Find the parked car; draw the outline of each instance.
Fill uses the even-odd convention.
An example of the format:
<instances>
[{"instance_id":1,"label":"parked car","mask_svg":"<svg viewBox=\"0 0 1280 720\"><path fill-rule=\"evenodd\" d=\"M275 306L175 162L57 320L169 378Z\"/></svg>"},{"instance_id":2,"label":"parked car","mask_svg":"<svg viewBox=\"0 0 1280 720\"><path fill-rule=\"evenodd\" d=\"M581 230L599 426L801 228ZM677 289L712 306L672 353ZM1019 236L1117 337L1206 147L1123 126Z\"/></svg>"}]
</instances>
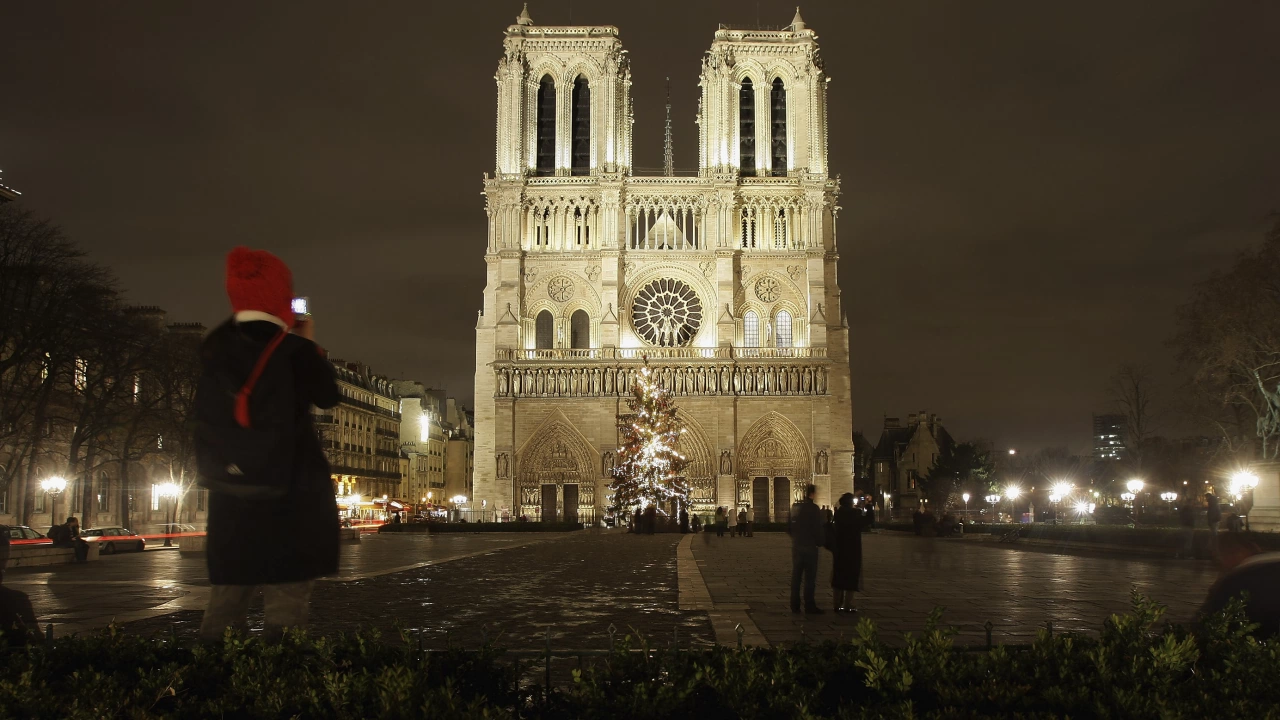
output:
<instances>
[{"instance_id":1,"label":"parked car","mask_svg":"<svg viewBox=\"0 0 1280 720\"><path fill-rule=\"evenodd\" d=\"M99 543L101 554L112 554L118 550L132 550L141 551L145 550L146 543L144 539L131 530L121 527L107 527L82 530L80 534L85 541Z\"/></svg>"},{"instance_id":2,"label":"parked car","mask_svg":"<svg viewBox=\"0 0 1280 720\"><path fill-rule=\"evenodd\" d=\"M10 542L20 544L41 544L41 541L48 543L50 542L45 535L27 526L11 525L9 529Z\"/></svg>"}]
</instances>

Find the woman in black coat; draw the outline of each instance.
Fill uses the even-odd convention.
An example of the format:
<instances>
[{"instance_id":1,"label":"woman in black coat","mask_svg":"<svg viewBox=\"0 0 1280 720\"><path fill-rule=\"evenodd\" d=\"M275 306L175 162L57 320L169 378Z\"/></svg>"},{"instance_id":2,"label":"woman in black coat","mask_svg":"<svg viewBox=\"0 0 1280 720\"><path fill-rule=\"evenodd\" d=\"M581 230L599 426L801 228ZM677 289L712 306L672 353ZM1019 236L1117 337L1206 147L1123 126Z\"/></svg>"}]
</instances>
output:
<instances>
[{"instance_id":1,"label":"woman in black coat","mask_svg":"<svg viewBox=\"0 0 1280 720\"><path fill-rule=\"evenodd\" d=\"M862 532L863 514L859 508L854 507L852 493L846 493L839 498L839 506L834 515L834 532L830 533L830 548L833 554L832 586L834 593L834 604L836 612L856 612L854 592L861 589L862 559Z\"/></svg>"}]
</instances>

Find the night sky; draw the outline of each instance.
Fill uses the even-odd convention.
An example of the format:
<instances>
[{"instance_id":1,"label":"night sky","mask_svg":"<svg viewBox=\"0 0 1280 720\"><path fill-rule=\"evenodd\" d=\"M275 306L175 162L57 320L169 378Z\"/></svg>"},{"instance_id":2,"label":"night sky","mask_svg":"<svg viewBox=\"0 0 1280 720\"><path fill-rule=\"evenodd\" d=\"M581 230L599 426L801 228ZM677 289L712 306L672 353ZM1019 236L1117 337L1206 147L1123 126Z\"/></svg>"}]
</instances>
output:
<instances>
[{"instance_id":1,"label":"night sky","mask_svg":"<svg viewBox=\"0 0 1280 720\"><path fill-rule=\"evenodd\" d=\"M852 332L855 426L878 438L882 418L928 408L959 438L987 437L1002 446L1087 445L1091 411L1106 409L1105 381L1121 361L1149 363L1167 377L1173 311L1199 279L1260 239L1280 201L1280 2L875 2L805 3L801 13L819 37L830 77L830 167L843 177L840 278ZM504 30L521 10L519 2L63 2L7 0L0 8L0 162L4 181L118 275L132 302L166 307L172 320L217 323L227 310L222 284L223 254L236 243L271 249L291 263L299 292L312 297L320 340L336 357L365 360L381 373L422 380L470 401L474 370L474 328L483 286L485 231L480 178L494 163L495 71ZM613 24L632 57L636 167L661 167L664 77L671 76L676 166L696 167L697 75L718 23L786 26L795 9L787 2L538 2L529 7L536 24Z\"/></svg>"}]
</instances>

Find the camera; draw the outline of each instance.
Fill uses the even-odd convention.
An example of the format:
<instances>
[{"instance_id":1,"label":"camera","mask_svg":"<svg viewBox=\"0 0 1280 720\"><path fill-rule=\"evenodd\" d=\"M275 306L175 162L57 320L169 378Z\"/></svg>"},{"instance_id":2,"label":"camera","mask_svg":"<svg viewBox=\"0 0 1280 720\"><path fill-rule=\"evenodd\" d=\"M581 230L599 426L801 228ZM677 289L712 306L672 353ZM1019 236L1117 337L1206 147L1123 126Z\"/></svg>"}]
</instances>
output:
<instances>
[{"instance_id":1,"label":"camera","mask_svg":"<svg viewBox=\"0 0 1280 720\"><path fill-rule=\"evenodd\" d=\"M295 315L309 315L309 302L307 297L295 297L292 301L292 310Z\"/></svg>"}]
</instances>

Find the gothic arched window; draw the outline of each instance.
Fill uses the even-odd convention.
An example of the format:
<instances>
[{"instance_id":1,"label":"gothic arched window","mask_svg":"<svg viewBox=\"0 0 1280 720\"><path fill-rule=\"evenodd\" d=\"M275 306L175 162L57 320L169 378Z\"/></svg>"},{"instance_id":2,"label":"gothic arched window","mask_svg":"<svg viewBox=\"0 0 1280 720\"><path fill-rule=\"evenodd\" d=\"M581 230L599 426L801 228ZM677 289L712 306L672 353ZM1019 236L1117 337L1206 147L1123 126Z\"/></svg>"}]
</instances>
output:
<instances>
[{"instance_id":1,"label":"gothic arched window","mask_svg":"<svg viewBox=\"0 0 1280 720\"><path fill-rule=\"evenodd\" d=\"M572 314L570 319L571 333L571 348L576 349L585 349L590 348L590 322L588 314L583 310L579 309Z\"/></svg>"},{"instance_id":2,"label":"gothic arched window","mask_svg":"<svg viewBox=\"0 0 1280 720\"><path fill-rule=\"evenodd\" d=\"M750 78L744 78L740 87L739 110L740 158L740 175L745 176L756 176L755 148L755 98L753 84Z\"/></svg>"},{"instance_id":3,"label":"gothic arched window","mask_svg":"<svg viewBox=\"0 0 1280 720\"><path fill-rule=\"evenodd\" d=\"M743 343L744 347L760 347L760 331L759 316L753 311L748 311L744 316L744 324Z\"/></svg>"},{"instance_id":4,"label":"gothic arched window","mask_svg":"<svg viewBox=\"0 0 1280 720\"><path fill-rule=\"evenodd\" d=\"M554 82L549 75L544 75L539 84L537 95L536 112L536 175L541 176L555 175L555 144L556 92Z\"/></svg>"},{"instance_id":5,"label":"gothic arched window","mask_svg":"<svg viewBox=\"0 0 1280 720\"><path fill-rule=\"evenodd\" d=\"M584 176L590 173L590 88L587 80L580 75L575 81L572 89L571 150L571 174L575 176Z\"/></svg>"},{"instance_id":6,"label":"gothic arched window","mask_svg":"<svg viewBox=\"0 0 1280 720\"><path fill-rule=\"evenodd\" d=\"M786 91L782 79L777 77L772 84L771 97L771 142L772 176L786 176L788 168L788 153L786 119Z\"/></svg>"},{"instance_id":7,"label":"gothic arched window","mask_svg":"<svg viewBox=\"0 0 1280 720\"><path fill-rule=\"evenodd\" d=\"M552 349L554 342L554 322L552 314L547 310L543 310L538 315L535 322L535 347L538 349Z\"/></svg>"},{"instance_id":8,"label":"gothic arched window","mask_svg":"<svg viewBox=\"0 0 1280 720\"><path fill-rule=\"evenodd\" d=\"M789 348L793 346L792 322L792 318L789 312L785 310L777 312L776 321L775 335L777 348Z\"/></svg>"}]
</instances>

